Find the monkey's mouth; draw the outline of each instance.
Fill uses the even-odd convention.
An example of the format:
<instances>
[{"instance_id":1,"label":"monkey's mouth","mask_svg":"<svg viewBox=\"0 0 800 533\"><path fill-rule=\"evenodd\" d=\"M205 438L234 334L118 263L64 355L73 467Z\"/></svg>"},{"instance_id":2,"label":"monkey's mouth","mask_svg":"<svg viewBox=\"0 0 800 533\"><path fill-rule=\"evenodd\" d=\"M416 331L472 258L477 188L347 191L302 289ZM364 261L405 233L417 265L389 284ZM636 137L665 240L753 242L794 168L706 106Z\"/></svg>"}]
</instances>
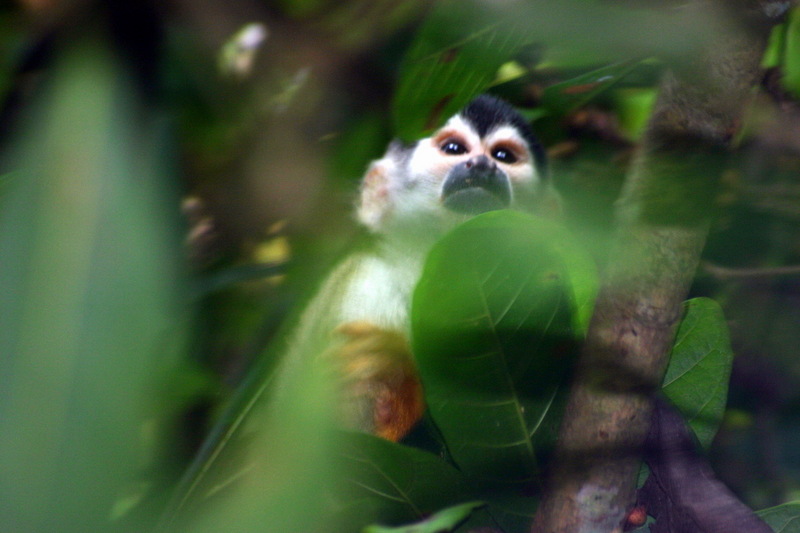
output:
<instances>
[{"instance_id":1,"label":"monkey's mouth","mask_svg":"<svg viewBox=\"0 0 800 533\"><path fill-rule=\"evenodd\" d=\"M452 211L464 214L474 215L493 210L502 209L508 207L508 202L504 202L503 199L480 187L468 187L470 188L461 189L443 197L443 203L445 207Z\"/></svg>"},{"instance_id":2,"label":"monkey's mouth","mask_svg":"<svg viewBox=\"0 0 800 533\"><path fill-rule=\"evenodd\" d=\"M511 193L509 181L505 174L494 165L487 164L482 161L475 162L469 161L455 166L445 180L442 191L442 201L444 206L452 211L464 214L474 215L493 210L508 208L511 200Z\"/></svg>"}]
</instances>

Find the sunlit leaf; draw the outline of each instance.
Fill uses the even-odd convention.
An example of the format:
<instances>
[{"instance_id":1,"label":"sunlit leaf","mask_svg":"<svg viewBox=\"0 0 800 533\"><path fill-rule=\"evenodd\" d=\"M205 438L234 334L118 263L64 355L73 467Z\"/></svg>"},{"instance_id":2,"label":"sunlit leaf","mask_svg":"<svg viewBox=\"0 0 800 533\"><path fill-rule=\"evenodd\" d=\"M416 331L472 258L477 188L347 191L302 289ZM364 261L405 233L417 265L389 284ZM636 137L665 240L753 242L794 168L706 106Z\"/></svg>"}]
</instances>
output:
<instances>
[{"instance_id":1,"label":"sunlit leaf","mask_svg":"<svg viewBox=\"0 0 800 533\"><path fill-rule=\"evenodd\" d=\"M785 88L791 92L796 97L800 97L800 9L792 9L792 11L786 24L783 43L784 49L784 55L782 63L783 71L783 75L782 82Z\"/></svg>"},{"instance_id":2,"label":"sunlit leaf","mask_svg":"<svg viewBox=\"0 0 800 533\"><path fill-rule=\"evenodd\" d=\"M222 47L219 54L218 62L220 71L224 74L240 78L245 78L251 74L257 53L264 43L269 34L266 26L261 23L248 23L238 30Z\"/></svg>"},{"instance_id":3,"label":"sunlit leaf","mask_svg":"<svg viewBox=\"0 0 800 533\"><path fill-rule=\"evenodd\" d=\"M454 461L465 474L484 483L505 485L511 493L519 495L538 485L538 455L549 442L558 414L555 408L557 387L570 368L575 341L581 337L581 322L575 318L581 303L594 299L595 275L591 261L585 258L564 229L555 224L517 212L503 211L484 214L463 224L440 241L431 252L414 295L412 313L414 346L431 414L444 439Z\"/></svg>"},{"instance_id":4,"label":"sunlit leaf","mask_svg":"<svg viewBox=\"0 0 800 533\"><path fill-rule=\"evenodd\" d=\"M629 140L634 141L638 140L644 132L647 123L650 117L657 95L657 90L654 88L629 88L615 91L615 101L620 129L626 136Z\"/></svg>"},{"instance_id":5,"label":"sunlit leaf","mask_svg":"<svg viewBox=\"0 0 800 533\"><path fill-rule=\"evenodd\" d=\"M776 26L772 29L766 50L765 50L761 65L764 69L775 67L780 65L784 54L787 29L787 24L785 23Z\"/></svg>"},{"instance_id":6,"label":"sunlit leaf","mask_svg":"<svg viewBox=\"0 0 800 533\"><path fill-rule=\"evenodd\" d=\"M733 356L727 326L721 309L715 301L705 298L698 298L686 302L686 312L678 330L663 384L663 391L684 416L702 445L707 449L720 424L724 411Z\"/></svg>"}]
</instances>

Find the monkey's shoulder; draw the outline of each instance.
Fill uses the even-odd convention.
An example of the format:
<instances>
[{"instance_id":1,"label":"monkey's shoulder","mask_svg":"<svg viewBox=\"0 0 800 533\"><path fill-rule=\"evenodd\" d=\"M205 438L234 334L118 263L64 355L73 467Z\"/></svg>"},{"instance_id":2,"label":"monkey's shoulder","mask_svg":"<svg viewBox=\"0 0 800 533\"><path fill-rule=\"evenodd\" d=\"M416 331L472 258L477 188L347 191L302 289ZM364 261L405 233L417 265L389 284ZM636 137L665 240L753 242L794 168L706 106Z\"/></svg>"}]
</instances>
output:
<instances>
[{"instance_id":1,"label":"monkey's shoulder","mask_svg":"<svg viewBox=\"0 0 800 533\"><path fill-rule=\"evenodd\" d=\"M331 300L326 306L339 323L362 321L371 323L379 327L400 331L406 331L411 294L419 277L421 268L420 261L414 258L401 256L391 257L382 254L370 252L362 252L349 257L338 266L323 285L321 292Z\"/></svg>"}]
</instances>

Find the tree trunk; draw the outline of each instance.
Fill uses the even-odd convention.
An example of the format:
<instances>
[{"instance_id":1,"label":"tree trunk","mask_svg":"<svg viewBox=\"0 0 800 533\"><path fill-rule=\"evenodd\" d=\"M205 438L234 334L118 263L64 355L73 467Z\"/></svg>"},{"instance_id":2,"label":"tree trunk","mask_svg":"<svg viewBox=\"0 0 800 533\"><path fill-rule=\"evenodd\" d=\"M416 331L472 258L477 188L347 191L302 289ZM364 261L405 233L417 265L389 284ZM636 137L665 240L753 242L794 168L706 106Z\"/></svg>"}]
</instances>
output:
<instances>
[{"instance_id":1,"label":"tree trunk","mask_svg":"<svg viewBox=\"0 0 800 533\"><path fill-rule=\"evenodd\" d=\"M716 1L719 15L730 19L730 31L713 39L715 45L667 76L634 164L631 168L618 206L616 231L611 252L561 428L553 467L532 530L536 533L567 532L572 533L621 531L634 498L642 446L650 424L651 395L660 386L680 314L704 245L713 210L722 160L740 123L744 108L760 75L760 62L771 28L785 12L777 2L745 0L734 2Z\"/></svg>"}]
</instances>

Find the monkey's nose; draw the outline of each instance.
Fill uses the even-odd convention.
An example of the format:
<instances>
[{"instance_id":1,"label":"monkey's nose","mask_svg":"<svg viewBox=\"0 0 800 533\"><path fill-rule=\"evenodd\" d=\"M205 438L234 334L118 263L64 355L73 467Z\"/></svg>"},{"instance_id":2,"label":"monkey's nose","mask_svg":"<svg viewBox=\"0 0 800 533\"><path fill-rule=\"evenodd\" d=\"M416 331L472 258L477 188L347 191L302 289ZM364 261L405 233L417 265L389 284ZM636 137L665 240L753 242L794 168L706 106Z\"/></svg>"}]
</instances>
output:
<instances>
[{"instance_id":1,"label":"monkey's nose","mask_svg":"<svg viewBox=\"0 0 800 533\"><path fill-rule=\"evenodd\" d=\"M510 205L511 197L511 191L510 182L506 174L499 169L497 165L486 156L481 155L455 165L448 173L442 185L442 200L445 207L456 212L472 215L492 210L505 208Z\"/></svg>"},{"instance_id":2,"label":"monkey's nose","mask_svg":"<svg viewBox=\"0 0 800 533\"><path fill-rule=\"evenodd\" d=\"M486 155L481 155L476 157L472 158L465 163L466 169L473 169L476 171L487 171L492 170L495 165Z\"/></svg>"}]
</instances>

